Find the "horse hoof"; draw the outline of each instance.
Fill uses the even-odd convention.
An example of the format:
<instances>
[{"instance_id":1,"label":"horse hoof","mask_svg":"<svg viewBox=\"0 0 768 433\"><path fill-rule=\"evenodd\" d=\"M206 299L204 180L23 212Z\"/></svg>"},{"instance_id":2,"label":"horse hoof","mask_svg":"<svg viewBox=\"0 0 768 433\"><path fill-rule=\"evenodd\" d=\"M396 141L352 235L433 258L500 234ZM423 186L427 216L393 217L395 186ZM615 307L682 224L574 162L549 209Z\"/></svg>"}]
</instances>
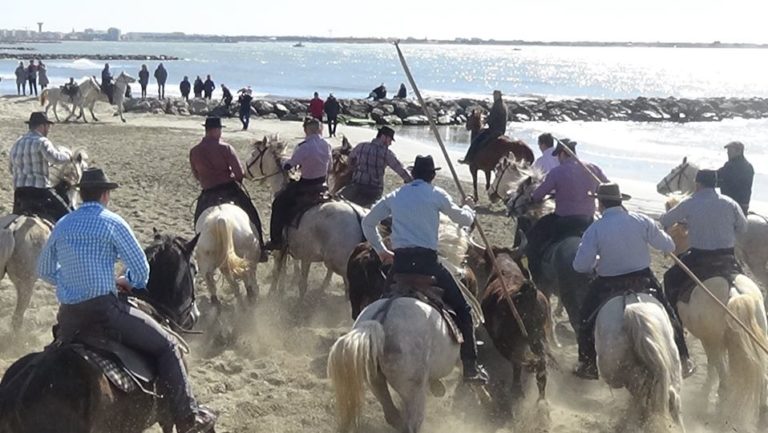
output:
<instances>
[{"instance_id":1,"label":"horse hoof","mask_svg":"<svg viewBox=\"0 0 768 433\"><path fill-rule=\"evenodd\" d=\"M438 380L431 380L429 383L430 393L435 397L443 397L446 393L446 388L442 381Z\"/></svg>"}]
</instances>

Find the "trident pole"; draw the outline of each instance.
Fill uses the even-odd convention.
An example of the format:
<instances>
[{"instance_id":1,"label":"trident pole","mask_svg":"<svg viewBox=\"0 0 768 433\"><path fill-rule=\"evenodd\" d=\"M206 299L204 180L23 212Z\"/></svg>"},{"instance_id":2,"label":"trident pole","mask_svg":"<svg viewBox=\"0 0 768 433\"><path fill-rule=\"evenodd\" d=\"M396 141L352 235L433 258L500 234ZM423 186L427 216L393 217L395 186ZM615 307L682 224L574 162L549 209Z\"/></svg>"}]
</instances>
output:
<instances>
[{"instance_id":1,"label":"trident pole","mask_svg":"<svg viewBox=\"0 0 768 433\"><path fill-rule=\"evenodd\" d=\"M397 50L398 56L405 73L415 93L424 113L428 120L430 128L442 152L462 200L466 200L467 196L464 191L449 155L433 118L430 114L409 68L405 58L399 46L399 42L394 43ZM483 230L479 220L475 219L475 226L485 246L491 260L493 268L498 273L503 289L503 297L510 308L515 319L524 337L528 337L527 330L517 309L509 295L508 288L505 280L502 276L502 272L498 264L491 245L488 240Z\"/></svg>"}]
</instances>

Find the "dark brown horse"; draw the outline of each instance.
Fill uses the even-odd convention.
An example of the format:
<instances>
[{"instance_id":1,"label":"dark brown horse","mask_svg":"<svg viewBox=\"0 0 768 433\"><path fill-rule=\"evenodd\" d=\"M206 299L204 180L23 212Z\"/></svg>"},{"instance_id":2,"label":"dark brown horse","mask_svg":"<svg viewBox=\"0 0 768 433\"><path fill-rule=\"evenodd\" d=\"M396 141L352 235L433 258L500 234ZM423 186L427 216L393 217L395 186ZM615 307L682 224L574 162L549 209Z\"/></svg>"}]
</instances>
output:
<instances>
[{"instance_id":1,"label":"dark brown horse","mask_svg":"<svg viewBox=\"0 0 768 433\"><path fill-rule=\"evenodd\" d=\"M0 384L0 433L89 433L93 432L132 433L142 432L156 423L160 424L164 433L172 433L174 424L166 405L159 399L140 390L126 393L112 385L100 368L87 361L69 345L51 346L43 352L29 354L14 363L5 373ZM194 302L194 268L190 262L197 237L188 243L177 237L157 236L155 242L145 250L150 266L150 276L145 299L179 328L189 328L193 326L197 311Z\"/></svg>"},{"instance_id":2,"label":"dark brown horse","mask_svg":"<svg viewBox=\"0 0 768 433\"><path fill-rule=\"evenodd\" d=\"M490 186L490 179L491 173L503 157L507 156L511 153L516 161L524 161L531 165L534 161L534 155L532 150L523 142L519 140L513 140L506 136L501 136L492 142L485 145L482 149L478 150L476 154L470 163L469 167L473 180L474 199L478 199L477 182L477 172L480 170L485 172L486 182L486 191ZM473 110L467 120L466 129L471 131L471 140L473 141L480 131L483 125L482 114L481 110Z\"/></svg>"},{"instance_id":3,"label":"dark brown horse","mask_svg":"<svg viewBox=\"0 0 768 433\"><path fill-rule=\"evenodd\" d=\"M353 170L349 163L349 156L352 150L352 147L345 135L342 139L342 146L332 149L332 163L331 170L329 174L330 192L333 196L340 190L351 182L352 178Z\"/></svg>"},{"instance_id":4,"label":"dark brown horse","mask_svg":"<svg viewBox=\"0 0 768 433\"><path fill-rule=\"evenodd\" d=\"M501 274L493 272L481 297L481 303L486 322L485 327L498 352L512 364L513 372L511 396L514 401L523 397L522 380L522 370L524 366L535 371L540 401L544 400L547 380L546 366L548 355L548 333L551 329L551 316L549 301L532 283L519 260L521 255L520 249L493 248ZM524 337L514 317L508 302L505 298L505 289L500 278L506 283L506 297L511 299L520 315L529 337ZM508 392L494 392L494 398L503 414L509 410Z\"/></svg>"}]
</instances>

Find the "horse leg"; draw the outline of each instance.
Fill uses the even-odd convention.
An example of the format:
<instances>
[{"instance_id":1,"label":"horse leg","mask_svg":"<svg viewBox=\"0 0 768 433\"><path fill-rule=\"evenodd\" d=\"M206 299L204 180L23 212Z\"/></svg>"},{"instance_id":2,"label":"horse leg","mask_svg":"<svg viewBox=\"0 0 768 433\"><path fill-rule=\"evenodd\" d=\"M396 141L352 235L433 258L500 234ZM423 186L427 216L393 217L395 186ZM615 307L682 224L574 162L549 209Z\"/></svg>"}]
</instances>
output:
<instances>
[{"instance_id":1,"label":"horse leg","mask_svg":"<svg viewBox=\"0 0 768 433\"><path fill-rule=\"evenodd\" d=\"M123 115L123 112L122 107L119 107L118 110L119 116L122 122L125 123L126 121Z\"/></svg>"},{"instance_id":2,"label":"horse leg","mask_svg":"<svg viewBox=\"0 0 768 433\"><path fill-rule=\"evenodd\" d=\"M328 268L327 267L326 274L322 283L321 290L323 293L327 290L330 285L331 280L333 273L330 268Z\"/></svg>"},{"instance_id":3,"label":"horse leg","mask_svg":"<svg viewBox=\"0 0 768 433\"><path fill-rule=\"evenodd\" d=\"M418 433L424 420L426 403L426 383L422 383L425 379L424 377L421 383L413 387L412 392L406 393L399 393L403 403L402 406L404 414L405 420L402 430L405 433Z\"/></svg>"},{"instance_id":4,"label":"horse leg","mask_svg":"<svg viewBox=\"0 0 768 433\"><path fill-rule=\"evenodd\" d=\"M272 274L272 283L271 281L269 296L277 296L281 294L283 290L280 290L280 280L283 275L285 265L285 261L287 252L279 251L275 256Z\"/></svg>"},{"instance_id":5,"label":"horse leg","mask_svg":"<svg viewBox=\"0 0 768 433\"><path fill-rule=\"evenodd\" d=\"M477 168L473 166L470 166L470 168L473 184L473 185L474 196L476 200L478 195L477 190Z\"/></svg>"},{"instance_id":6,"label":"horse leg","mask_svg":"<svg viewBox=\"0 0 768 433\"><path fill-rule=\"evenodd\" d=\"M209 292L210 296L210 300L213 305L218 308L220 305L220 300L218 300L216 283L214 277L214 271L212 271L205 273L205 279Z\"/></svg>"},{"instance_id":7,"label":"horse leg","mask_svg":"<svg viewBox=\"0 0 768 433\"><path fill-rule=\"evenodd\" d=\"M490 170L484 170L486 181L486 183L485 188L487 192L490 188L491 182L491 174Z\"/></svg>"},{"instance_id":8,"label":"horse leg","mask_svg":"<svg viewBox=\"0 0 768 433\"><path fill-rule=\"evenodd\" d=\"M403 428L403 420L401 415L393 401L385 378L381 372L379 371L372 379L370 384L372 392L380 403L383 409L386 422L395 429L399 430Z\"/></svg>"},{"instance_id":9,"label":"horse leg","mask_svg":"<svg viewBox=\"0 0 768 433\"><path fill-rule=\"evenodd\" d=\"M30 303L36 278L29 280L17 279L12 279L17 292L17 300L16 307L13 314L11 324L11 328L14 333L20 331L23 323L24 314Z\"/></svg>"},{"instance_id":10,"label":"horse leg","mask_svg":"<svg viewBox=\"0 0 768 433\"><path fill-rule=\"evenodd\" d=\"M511 388L511 394L512 400L515 404L523 398L522 377L522 366L518 363L513 363L513 376Z\"/></svg>"},{"instance_id":11,"label":"horse leg","mask_svg":"<svg viewBox=\"0 0 768 433\"><path fill-rule=\"evenodd\" d=\"M258 298L260 289L259 288L257 277L255 269L258 261L251 262L252 263L245 280L245 284L246 292L247 299L251 305L255 304Z\"/></svg>"},{"instance_id":12,"label":"horse leg","mask_svg":"<svg viewBox=\"0 0 768 433\"><path fill-rule=\"evenodd\" d=\"M311 264L310 260L301 260L300 265L300 270L299 293L299 298L303 300L308 288L308 276Z\"/></svg>"},{"instance_id":13,"label":"horse leg","mask_svg":"<svg viewBox=\"0 0 768 433\"><path fill-rule=\"evenodd\" d=\"M239 283L231 272L221 272L229 285L231 290L235 297L239 306L243 308L245 307L245 305L240 289Z\"/></svg>"},{"instance_id":14,"label":"horse leg","mask_svg":"<svg viewBox=\"0 0 768 433\"><path fill-rule=\"evenodd\" d=\"M88 106L91 115L94 121L99 121L99 120L95 115L93 109L94 111L95 102L92 104Z\"/></svg>"}]
</instances>

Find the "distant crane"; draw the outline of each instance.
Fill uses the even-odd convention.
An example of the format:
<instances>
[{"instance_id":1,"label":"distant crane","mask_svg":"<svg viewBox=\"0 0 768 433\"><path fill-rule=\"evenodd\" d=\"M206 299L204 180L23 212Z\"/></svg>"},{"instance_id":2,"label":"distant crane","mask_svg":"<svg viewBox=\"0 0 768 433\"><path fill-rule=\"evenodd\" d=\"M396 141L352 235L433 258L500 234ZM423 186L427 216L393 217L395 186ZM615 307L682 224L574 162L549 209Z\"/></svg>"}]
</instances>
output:
<instances>
[{"instance_id":1,"label":"distant crane","mask_svg":"<svg viewBox=\"0 0 768 433\"><path fill-rule=\"evenodd\" d=\"M38 32L41 33L42 33L42 28L44 23L42 22L37 22L38 28L39 29Z\"/></svg>"}]
</instances>

